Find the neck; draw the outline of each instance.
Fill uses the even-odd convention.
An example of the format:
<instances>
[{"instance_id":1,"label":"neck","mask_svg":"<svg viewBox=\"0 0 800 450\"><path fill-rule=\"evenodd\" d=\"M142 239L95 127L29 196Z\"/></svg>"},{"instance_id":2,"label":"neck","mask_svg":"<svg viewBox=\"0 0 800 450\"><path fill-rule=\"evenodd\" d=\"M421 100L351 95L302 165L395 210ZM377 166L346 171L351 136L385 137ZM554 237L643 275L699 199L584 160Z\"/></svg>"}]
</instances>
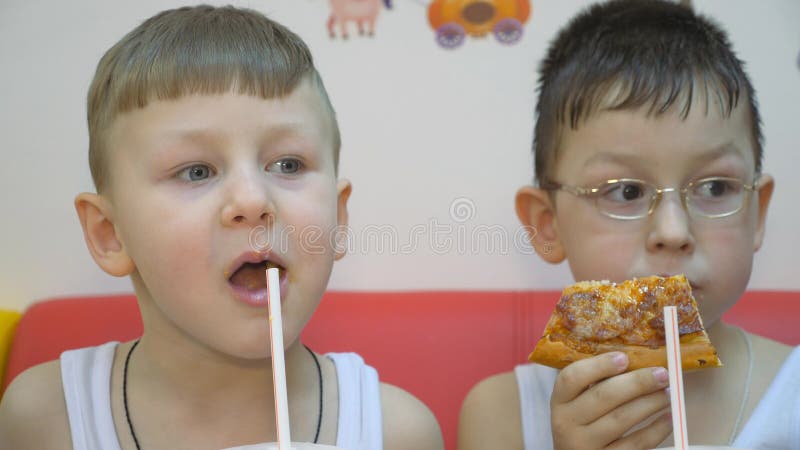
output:
<instances>
[{"instance_id":1,"label":"neck","mask_svg":"<svg viewBox=\"0 0 800 450\"><path fill-rule=\"evenodd\" d=\"M727 365L726 361L730 361L742 358L746 358L746 354L742 351L742 337L737 327L718 321L706 329L710 340L717 350L721 360Z\"/></svg>"},{"instance_id":2,"label":"neck","mask_svg":"<svg viewBox=\"0 0 800 450\"><path fill-rule=\"evenodd\" d=\"M273 406L274 402L271 359L267 357L257 360L238 359L209 348L191 344L183 346L179 349L172 345L166 345L144 335L131 358L128 376L140 387L162 398L191 403L193 408L213 407L218 410L226 405L239 408L244 404L267 405L266 410L274 416ZM302 344L295 342L285 351L287 390L290 398L301 397L303 392L315 390L318 383L314 362Z\"/></svg>"},{"instance_id":3,"label":"neck","mask_svg":"<svg viewBox=\"0 0 800 450\"><path fill-rule=\"evenodd\" d=\"M724 367L697 370L685 373L684 380L688 419L705 426L690 428L690 435L694 434L700 441L713 442L730 445L736 434L741 428L746 404L748 400L752 371L752 352L748 350L747 339L737 327L717 322L707 329L710 340L717 350Z\"/></svg>"}]
</instances>

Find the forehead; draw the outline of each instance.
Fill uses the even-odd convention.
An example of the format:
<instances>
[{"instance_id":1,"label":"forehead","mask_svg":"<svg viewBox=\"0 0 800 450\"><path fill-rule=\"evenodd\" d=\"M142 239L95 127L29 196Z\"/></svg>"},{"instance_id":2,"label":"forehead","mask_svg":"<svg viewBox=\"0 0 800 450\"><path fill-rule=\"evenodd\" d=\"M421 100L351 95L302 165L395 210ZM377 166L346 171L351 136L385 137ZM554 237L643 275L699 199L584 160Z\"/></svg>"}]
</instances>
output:
<instances>
[{"instance_id":1,"label":"forehead","mask_svg":"<svg viewBox=\"0 0 800 450\"><path fill-rule=\"evenodd\" d=\"M670 171L680 174L702 169L704 165L721 160L736 164L751 172L755 170L755 146L752 140L750 117L745 101L740 101L729 115L724 114L714 95L704 99L694 99L687 115L683 115L679 106L675 105L663 113L656 115L650 113L647 107L618 110L600 110L590 115L575 128L564 127L561 131L556 156L554 173L559 177L579 176L598 167L615 166L668 175Z\"/></svg>"},{"instance_id":2,"label":"forehead","mask_svg":"<svg viewBox=\"0 0 800 450\"><path fill-rule=\"evenodd\" d=\"M142 145L153 139L169 139L204 135L222 138L234 138L244 136L254 130L275 136L295 134L314 141L321 147L331 146L333 141L333 122L316 87L309 81L303 81L291 92L285 96L266 99L256 96L237 93L234 86L228 93L211 95L201 94L188 95L174 100L152 100L144 107L121 113L114 120L109 128L109 156L112 161L121 148L129 147L136 143Z\"/></svg>"}]
</instances>

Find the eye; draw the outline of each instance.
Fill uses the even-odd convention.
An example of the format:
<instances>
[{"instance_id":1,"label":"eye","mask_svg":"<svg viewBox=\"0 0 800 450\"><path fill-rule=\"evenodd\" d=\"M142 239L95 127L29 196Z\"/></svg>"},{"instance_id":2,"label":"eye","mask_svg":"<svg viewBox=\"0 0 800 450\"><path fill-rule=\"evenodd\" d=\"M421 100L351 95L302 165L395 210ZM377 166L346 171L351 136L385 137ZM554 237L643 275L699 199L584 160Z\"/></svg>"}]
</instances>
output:
<instances>
[{"instance_id":1,"label":"eye","mask_svg":"<svg viewBox=\"0 0 800 450\"><path fill-rule=\"evenodd\" d=\"M267 170L276 170L282 174L294 174L300 171L304 166L300 160L296 158L284 158L273 163Z\"/></svg>"},{"instance_id":2,"label":"eye","mask_svg":"<svg viewBox=\"0 0 800 450\"><path fill-rule=\"evenodd\" d=\"M630 180L623 180L613 183L608 184L598 190L598 195L605 200L619 203L632 202L645 197L646 186L641 182Z\"/></svg>"},{"instance_id":3,"label":"eye","mask_svg":"<svg viewBox=\"0 0 800 450\"><path fill-rule=\"evenodd\" d=\"M733 179L719 178L701 180L692 191L693 196L700 199L716 199L737 194L741 191L742 185L740 181Z\"/></svg>"},{"instance_id":4,"label":"eye","mask_svg":"<svg viewBox=\"0 0 800 450\"><path fill-rule=\"evenodd\" d=\"M200 181L206 179L211 176L212 172L211 168L204 164L194 164L182 170L178 173L178 177L187 181Z\"/></svg>"}]
</instances>

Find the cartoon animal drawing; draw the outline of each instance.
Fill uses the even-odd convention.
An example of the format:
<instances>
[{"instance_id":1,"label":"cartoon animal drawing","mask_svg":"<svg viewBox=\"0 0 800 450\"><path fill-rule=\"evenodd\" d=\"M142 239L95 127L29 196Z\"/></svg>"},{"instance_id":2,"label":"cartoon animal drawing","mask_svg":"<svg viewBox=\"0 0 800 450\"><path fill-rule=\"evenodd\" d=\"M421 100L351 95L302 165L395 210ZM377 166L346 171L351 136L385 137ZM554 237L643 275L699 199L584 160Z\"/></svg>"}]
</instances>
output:
<instances>
[{"instance_id":1,"label":"cartoon animal drawing","mask_svg":"<svg viewBox=\"0 0 800 450\"><path fill-rule=\"evenodd\" d=\"M529 18L531 11L530 0L435 0L429 5L428 12L429 23L436 32L436 40L444 48L454 48L460 46L467 35L475 37L482 37L491 32L500 43L507 44L512 44L517 42L521 39L523 30L522 26Z\"/></svg>"},{"instance_id":2,"label":"cartoon animal drawing","mask_svg":"<svg viewBox=\"0 0 800 450\"><path fill-rule=\"evenodd\" d=\"M335 25L339 25L341 36L344 40L348 38L347 26L348 22L356 22L359 35L364 35L364 26L366 23L367 29L367 33L370 37L374 35L374 25L381 8L381 0L330 0L331 10L331 14L327 24L330 37L335 38L336 36L334 30ZM387 10L392 8L391 0L383 0Z\"/></svg>"}]
</instances>

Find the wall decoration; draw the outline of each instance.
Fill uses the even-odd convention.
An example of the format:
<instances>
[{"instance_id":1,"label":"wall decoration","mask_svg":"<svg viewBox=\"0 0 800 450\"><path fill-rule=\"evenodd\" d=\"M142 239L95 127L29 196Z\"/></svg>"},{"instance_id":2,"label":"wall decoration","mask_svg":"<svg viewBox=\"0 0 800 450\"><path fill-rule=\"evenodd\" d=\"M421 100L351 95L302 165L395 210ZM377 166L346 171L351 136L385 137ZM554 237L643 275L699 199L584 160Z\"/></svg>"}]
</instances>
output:
<instances>
[{"instance_id":1,"label":"wall decoration","mask_svg":"<svg viewBox=\"0 0 800 450\"><path fill-rule=\"evenodd\" d=\"M523 31L523 24L528 20L531 10L530 0L433 0L428 7L428 16L429 22L434 31L437 43L442 47L450 49L460 46L464 41L467 35L474 37L483 37L490 33L502 44L514 44L521 39Z\"/></svg>"},{"instance_id":2,"label":"wall decoration","mask_svg":"<svg viewBox=\"0 0 800 450\"><path fill-rule=\"evenodd\" d=\"M327 24L329 35L332 39L336 37L334 27L338 24L341 36L344 40L348 38L347 24L354 21L357 25L358 35L364 35L366 24L366 34L370 37L374 35L374 30L375 22L381 10L381 0L330 0L331 14ZM391 0L382 0L387 10L392 8Z\"/></svg>"}]
</instances>

